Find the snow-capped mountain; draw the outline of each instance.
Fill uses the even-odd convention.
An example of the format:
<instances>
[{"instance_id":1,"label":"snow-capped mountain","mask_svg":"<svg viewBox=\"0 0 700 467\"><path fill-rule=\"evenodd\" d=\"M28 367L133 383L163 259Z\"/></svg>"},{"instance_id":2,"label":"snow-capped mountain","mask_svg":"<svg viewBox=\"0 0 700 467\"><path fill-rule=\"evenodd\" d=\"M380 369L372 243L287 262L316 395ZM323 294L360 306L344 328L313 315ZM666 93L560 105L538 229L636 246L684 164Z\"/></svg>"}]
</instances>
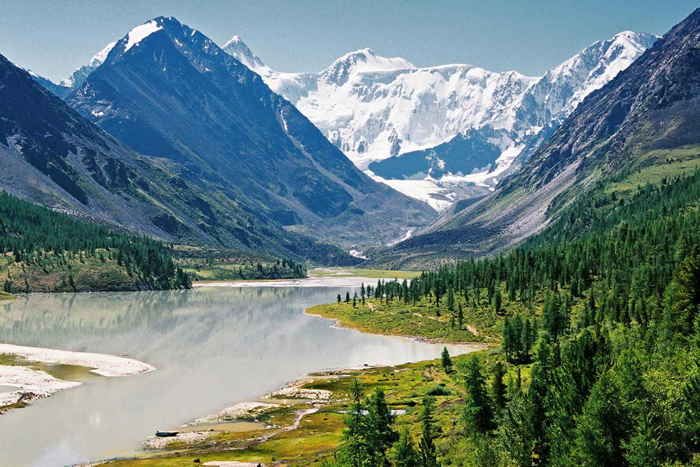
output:
<instances>
[{"instance_id":1,"label":"snow-capped mountain","mask_svg":"<svg viewBox=\"0 0 700 467\"><path fill-rule=\"evenodd\" d=\"M534 142L543 140L535 136L544 129L549 131L570 114L587 95L603 86L631 63L655 41L656 37L649 34L624 31L607 40L596 42L540 77L526 76L515 71L493 72L472 65L456 64L421 68L400 57L382 57L370 49L362 49L343 55L319 73L282 73L271 69L236 35L223 49L260 75L272 90L284 96L321 129L327 138L347 154L359 168L366 169L374 162L392 158L392 165L400 164L402 155L409 153L414 163L417 151L428 150L425 164L412 173L384 181L407 194L427 201L437 208L444 208L457 198L454 183L473 183L492 186L510 167L522 151L532 152ZM499 156L488 165L466 173L442 160L436 161L433 148L453 142L464 147L464 135L475 128L500 133L498 140L491 141L499 150ZM440 177L434 178L428 170L437 163L440 167ZM410 179L419 179L426 189L416 190L417 183Z\"/></svg>"},{"instance_id":2,"label":"snow-capped mountain","mask_svg":"<svg viewBox=\"0 0 700 467\"><path fill-rule=\"evenodd\" d=\"M109 54L118 41L114 41L109 43L93 56L87 64L82 66L71 74L71 76L61 81L60 85L71 88L78 88L86 80L88 76L104 62Z\"/></svg>"},{"instance_id":3,"label":"snow-capped mountain","mask_svg":"<svg viewBox=\"0 0 700 467\"><path fill-rule=\"evenodd\" d=\"M103 62L67 99L69 105L123 143L145 156L183 165L186 183L223 189L229 200L238 200L257 214L265 214L273 223L287 230L311 235L350 248L362 249L378 243L385 244L402 235L407 229L424 227L435 218L435 212L427 206L367 177L304 116L288 101L271 91L260 76L226 53L208 37L171 17L158 17L133 28L116 43ZM213 195L207 200L192 200L198 205L206 205L220 197ZM212 206L211 227L219 222Z\"/></svg>"},{"instance_id":4,"label":"snow-capped mountain","mask_svg":"<svg viewBox=\"0 0 700 467\"><path fill-rule=\"evenodd\" d=\"M545 126L554 121L560 121L567 117L591 92L601 88L627 67L657 40L657 36L629 31L624 31L617 34L610 39L596 42L548 72L538 80L524 95L518 110L518 123L521 129L535 128Z\"/></svg>"}]
</instances>

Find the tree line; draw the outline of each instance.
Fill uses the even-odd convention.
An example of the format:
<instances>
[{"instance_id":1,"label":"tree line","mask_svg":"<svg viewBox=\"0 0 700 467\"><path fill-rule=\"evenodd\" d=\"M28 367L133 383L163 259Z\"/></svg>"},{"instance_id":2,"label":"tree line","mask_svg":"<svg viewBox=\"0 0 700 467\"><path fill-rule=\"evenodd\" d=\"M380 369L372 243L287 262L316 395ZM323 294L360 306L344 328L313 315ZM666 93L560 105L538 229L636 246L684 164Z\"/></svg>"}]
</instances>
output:
<instances>
[{"instance_id":1,"label":"tree line","mask_svg":"<svg viewBox=\"0 0 700 467\"><path fill-rule=\"evenodd\" d=\"M609 193L601 189L567 207L562 216L541 234L521 246L493 258L469 260L425 272L412 282L380 281L373 290L375 299L413 304L425 299L434 305L437 314L451 313L450 325L454 325L463 308L489 307L494 316L502 318L501 360L485 364L475 357L458 373L465 386L464 411L459 430L473 465L520 465L645 466L691 462L700 450L700 173L686 177L670 179L638 189L629 194ZM440 462L447 464L456 448L447 446ZM365 464L349 461L342 465L389 465L385 462ZM511 312L515 303L522 312ZM520 374L529 374L526 383ZM404 465L390 459L391 465Z\"/></svg>"},{"instance_id":2,"label":"tree line","mask_svg":"<svg viewBox=\"0 0 700 467\"><path fill-rule=\"evenodd\" d=\"M114 262L125 269L130 276L134 276L143 287L155 289L186 288L191 287L191 280L173 261L170 248L159 241L145 237L116 232L106 226L80 220L16 198L0 191L0 253L11 263L34 266L48 270L52 269L67 270L73 264L95 259L99 262ZM4 286L7 290L14 286L7 279Z\"/></svg>"}]
</instances>

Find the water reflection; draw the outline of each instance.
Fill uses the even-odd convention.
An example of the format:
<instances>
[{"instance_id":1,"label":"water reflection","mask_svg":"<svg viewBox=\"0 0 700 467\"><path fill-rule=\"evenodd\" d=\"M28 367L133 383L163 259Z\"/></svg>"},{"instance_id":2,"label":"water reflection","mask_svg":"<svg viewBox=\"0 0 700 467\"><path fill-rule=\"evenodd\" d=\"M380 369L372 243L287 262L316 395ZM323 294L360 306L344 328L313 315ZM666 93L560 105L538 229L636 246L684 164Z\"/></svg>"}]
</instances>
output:
<instances>
[{"instance_id":1,"label":"water reflection","mask_svg":"<svg viewBox=\"0 0 700 467\"><path fill-rule=\"evenodd\" d=\"M383 363L396 363L437 357L442 347L408 340L367 335L330 326L328 321L303 315L302 311L306 306L331 300L340 290L324 288L213 288L188 291L157 292L31 295L3 305L0 309L0 342L127 355L155 365L159 370L148 375L114 379L100 379L41 401L26 409L14 411L0 417L0 447L4 465L60 465L129 453L158 428L169 428L214 411L238 401L254 398L306 373L321 369Z\"/></svg>"}]
</instances>

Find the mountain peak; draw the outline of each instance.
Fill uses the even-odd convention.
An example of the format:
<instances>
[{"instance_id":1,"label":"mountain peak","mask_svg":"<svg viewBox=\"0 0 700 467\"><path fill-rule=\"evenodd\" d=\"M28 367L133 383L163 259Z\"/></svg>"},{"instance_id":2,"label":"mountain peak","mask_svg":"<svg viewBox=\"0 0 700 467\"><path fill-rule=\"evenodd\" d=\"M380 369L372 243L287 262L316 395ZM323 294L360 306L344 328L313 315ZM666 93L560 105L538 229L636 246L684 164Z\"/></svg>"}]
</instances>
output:
<instances>
[{"instance_id":1,"label":"mountain peak","mask_svg":"<svg viewBox=\"0 0 700 467\"><path fill-rule=\"evenodd\" d=\"M123 46L123 52L126 52L133 47L138 45L141 41L150 35L162 29L162 17L160 17L137 26L127 33L125 37L126 41Z\"/></svg>"},{"instance_id":2,"label":"mountain peak","mask_svg":"<svg viewBox=\"0 0 700 467\"><path fill-rule=\"evenodd\" d=\"M410 69L416 68L412 63L400 57L386 57L379 55L371 48L364 48L346 53L337 59L327 68L321 73L327 81L339 85L345 84L351 74L364 72L383 71Z\"/></svg>"},{"instance_id":3,"label":"mountain peak","mask_svg":"<svg viewBox=\"0 0 700 467\"><path fill-rule=\"evenodd\" d=\"M243 41L239 35L235 35L221 47L222 49L237 60L250 69L256 71L267 68L260 58L251 51L247 44Z\"/></svg>"}]
</instances>

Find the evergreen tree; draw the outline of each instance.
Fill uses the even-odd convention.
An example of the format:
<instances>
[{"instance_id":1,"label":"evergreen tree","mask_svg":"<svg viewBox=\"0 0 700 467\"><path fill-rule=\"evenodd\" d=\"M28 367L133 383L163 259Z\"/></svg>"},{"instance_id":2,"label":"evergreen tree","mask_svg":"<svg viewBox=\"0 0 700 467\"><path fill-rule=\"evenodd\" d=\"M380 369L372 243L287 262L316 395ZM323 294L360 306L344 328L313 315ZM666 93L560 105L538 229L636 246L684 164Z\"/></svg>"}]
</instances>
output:
<instances>
[{"instance_id":1,"label":"evergreen tree","mask_svg":"<svg viewBox=\"0 0 700 467\"><path fill-rule=\"evenodd\" d=\"M453 369L453 363L447 348L445 347L444 346L441 356L441 363L444 370L444 371L448 374L452 373Z\"/></svg>"},{"instance_id":2,"label":"evergreen tree","mask_svg":"<svg viewBox=\"0 0 700 467\"><path fill-rule=\"evenodd\" d=\"M465 412L465 419L468 429L478 433L486 433L494 428L494 416L492 407L492 403L486 389L486 384L481 369L481 365L478 357L474 357L467 361L465 382L467 393Z\"/></svg>"},{"instance_id":3,"label":"evergreen tree","mask_svg":"<svg viewBox=\"0 0 700 467\"><path fill-rule=\"evenodd\" d=\"M411 440L408 430L405 428L400 431L399 440L394 445L392 449L392 464L396 467L414 467L420 465L420 462L418 454L415 449Z\"/></svg>"},{"instance_id":4,"label":"evergreen tree","mask_svg":"<svg viewBox=\"0 0 700 467\"><path fill-rule=\"evenodd\" d=\"M396 440L397 436L396 432L392 430L393 417L386 403L384 393L381 389L376 389L368 401L367 408L367 438L368 448L373 458L374 465L382 465L387 463L387 451Z\"/></svg>"},{"instance_id":5,"label":"evergreen tree","mask_svg":"<svg viewBox=\"0 0 700 467\"><path fill-rule=\"evenodd\" d=\"M433 398L426 396L423 401L423 407L420 415L421 427L421 436L419 444L419 465L422 467L438 467L436 447L433 440L437 437L433 415L433 406L434 402Z\"/></svg>"},{"instance_id":6,"label":"evergreen tree","mask_svg":"<svg viewBox=\"0 0 700 467\"><path fill-rule=\"evenodd\" d=\"M611 377L606 373L594 385L577 423L575 443L575 457L580 464L586 466L598 466L609 467L625 465L626 461L624 455L623 443L627 441L629 433L629 424L626 412L619 397L619 390L614 384Z\"/></svg>"},{"instance_id":7,"label":"evergreen tree","mask_svg":"<svg viewBox=\"0 0 700 467\"><path fill-rule=\"evenodd\" d=\"M352 401L349 411L346 418L346 428L343 434L343 443L341 447L340 456L346 464L352 467L368 467L373 466L374 460L367 437L368 428L364 414L365 409L362 403L362 399L363 395L361 386L358 380L354 379L351 386L350 393Z\"/></svg>"},{"instance_id":8,"label":"evergreen tree","mask_svg":"<svg viewBox=\"0 0 700 467\"><path fill-rule=\"evenodd\" d=\"M506 386L504 381L505 371L504 365L500 362L496 362L493 371L493 378L491 390L494 406L499 411L505 407L507 401L506 398Z\"/></svg>"}]
</instances>

